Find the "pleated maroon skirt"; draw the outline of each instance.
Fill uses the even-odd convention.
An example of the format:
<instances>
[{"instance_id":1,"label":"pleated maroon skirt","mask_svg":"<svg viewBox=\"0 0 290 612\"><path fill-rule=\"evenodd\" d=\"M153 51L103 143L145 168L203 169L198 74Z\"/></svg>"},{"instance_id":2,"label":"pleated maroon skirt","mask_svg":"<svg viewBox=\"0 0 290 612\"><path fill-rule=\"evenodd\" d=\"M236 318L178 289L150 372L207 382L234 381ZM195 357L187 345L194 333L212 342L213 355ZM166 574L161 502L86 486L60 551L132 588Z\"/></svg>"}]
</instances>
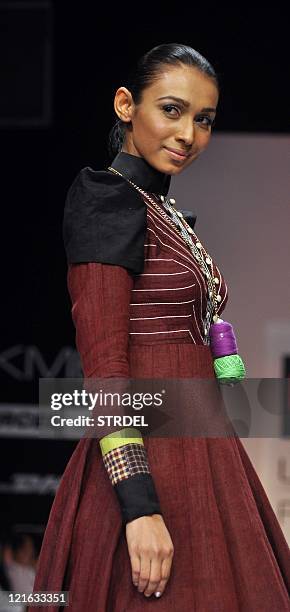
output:
<instances>
[{"instance_id":1,"label":"pleated maroon skirt","mask_svg":"<svg viewBox=\"0 0 290 612\"><path fill-rule=\"evenodd\" d=\"M144 438L152 474L159 497L164 519L174 545L174 554L171 574L165 591L159 600L153 596L147 598L133 586L125 530L122 526L117 498L104 466L98 442L92 439L81 438L65 470L52 507L41 550L34 590L69 591L69 606L62 608L70 612L232 612L290 612L290 551L264 489L241 442L237 437L223 438ZM215 378L211 353L209 347L180 342L144 343L132 342L130 346L131 377L141 378L178 377ZM29 608L30 612L58 611L62 609L57 606Z\"/></svg>"}]
</instances>

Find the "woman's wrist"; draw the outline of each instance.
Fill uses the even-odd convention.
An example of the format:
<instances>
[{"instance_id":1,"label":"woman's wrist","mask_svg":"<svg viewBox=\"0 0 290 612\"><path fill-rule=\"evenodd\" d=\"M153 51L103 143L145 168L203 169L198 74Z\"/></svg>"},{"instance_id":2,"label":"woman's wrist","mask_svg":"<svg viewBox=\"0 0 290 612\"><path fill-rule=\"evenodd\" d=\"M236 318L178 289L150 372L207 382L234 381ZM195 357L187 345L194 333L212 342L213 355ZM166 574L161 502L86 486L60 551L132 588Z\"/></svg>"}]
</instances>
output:
<instances>
[{"instance_id":1,"label":"woman's wrist","mask_svg":"<svg viewBox=\"0 0 290 612\"><path fill-rule=\"evenodd\" d=\"M163 522L164 522L163 515L160 513L156 513L148 515L143 515L139 517L136 517L136 518L129 521L125 524L128 525L132 523L132 522L141 518L150 519L159 520Z\"/></svg>"}]
</instances>

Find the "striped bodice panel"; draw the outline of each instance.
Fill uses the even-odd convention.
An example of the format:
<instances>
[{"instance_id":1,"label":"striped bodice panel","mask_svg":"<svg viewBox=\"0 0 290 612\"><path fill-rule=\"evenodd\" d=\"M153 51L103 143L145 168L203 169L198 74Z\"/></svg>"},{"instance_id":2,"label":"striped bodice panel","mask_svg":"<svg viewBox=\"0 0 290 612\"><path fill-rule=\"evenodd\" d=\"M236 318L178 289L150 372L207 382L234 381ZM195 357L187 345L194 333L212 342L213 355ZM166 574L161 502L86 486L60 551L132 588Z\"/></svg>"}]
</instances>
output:
<instances>
[{"instance_id":1,"label":"striped bodice panel","mask_svg":"<svg viewBox=\"0 0 290 612\"><path fill-rule=\"evenodd\" d=\"M159 343L165 341L185 341L197 344L204 344L203 326L202 322L206 311L206 298L207 288L204 276L190 250L179 235L149 201L145 200L147 207L147 231L144 248L145 252L145 263L143 273L134 276L134 285L130 307L130 342L142 342ZM219 280L218 291L222 298L219 303L218 314L220 315L225 307L228 297L227 285L219 269L213 261L215 274Z\"/></svg>"}]
</instances>

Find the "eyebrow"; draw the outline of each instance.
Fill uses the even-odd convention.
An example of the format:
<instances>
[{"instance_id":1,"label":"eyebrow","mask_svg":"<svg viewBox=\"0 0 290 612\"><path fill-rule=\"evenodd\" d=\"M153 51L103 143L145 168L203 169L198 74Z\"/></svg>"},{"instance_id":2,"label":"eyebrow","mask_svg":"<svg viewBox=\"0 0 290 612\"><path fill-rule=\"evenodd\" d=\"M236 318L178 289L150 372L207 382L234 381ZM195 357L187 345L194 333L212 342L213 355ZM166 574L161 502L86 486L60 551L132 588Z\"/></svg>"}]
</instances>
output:
<instances>
[{"instance_id":1,"label":"eyebrow","mask_svg":"<svg viewBox=\"0 0 290 612\"><path fill-rule=\"evenodd\" d=\"M187 101L183 100L184 99L171 95L167 95L169 96L165 96L158 98L158 100L169 99L169 98L174 100L180 103L186 107L189 107L190 105L191 104ZM201 109L201 112L216 112L216 108L210 107L203 107L205 108Z\"/></svg>"}]
</instances>

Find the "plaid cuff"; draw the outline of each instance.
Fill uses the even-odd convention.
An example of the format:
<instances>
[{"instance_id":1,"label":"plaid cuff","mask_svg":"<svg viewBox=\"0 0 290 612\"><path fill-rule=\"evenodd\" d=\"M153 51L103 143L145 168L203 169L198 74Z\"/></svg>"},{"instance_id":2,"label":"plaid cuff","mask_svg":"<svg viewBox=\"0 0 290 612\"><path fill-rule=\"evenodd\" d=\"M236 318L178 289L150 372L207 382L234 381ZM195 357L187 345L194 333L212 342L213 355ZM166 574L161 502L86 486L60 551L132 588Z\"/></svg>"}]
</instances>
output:
<instances>
[{"instance_id":1,"label":"plaid cuff","mask_svg":"<svg viewBox=\"0 0 290 612\"><path fill-rule=\"evenodd\" d=\"M146 450L143 444L135 443L131 443L118 447L110 451L103 456L104 464L113 485L117 484L117 482L135 475L139 473L150 473Z\"/></svg>"}]
</instances>

